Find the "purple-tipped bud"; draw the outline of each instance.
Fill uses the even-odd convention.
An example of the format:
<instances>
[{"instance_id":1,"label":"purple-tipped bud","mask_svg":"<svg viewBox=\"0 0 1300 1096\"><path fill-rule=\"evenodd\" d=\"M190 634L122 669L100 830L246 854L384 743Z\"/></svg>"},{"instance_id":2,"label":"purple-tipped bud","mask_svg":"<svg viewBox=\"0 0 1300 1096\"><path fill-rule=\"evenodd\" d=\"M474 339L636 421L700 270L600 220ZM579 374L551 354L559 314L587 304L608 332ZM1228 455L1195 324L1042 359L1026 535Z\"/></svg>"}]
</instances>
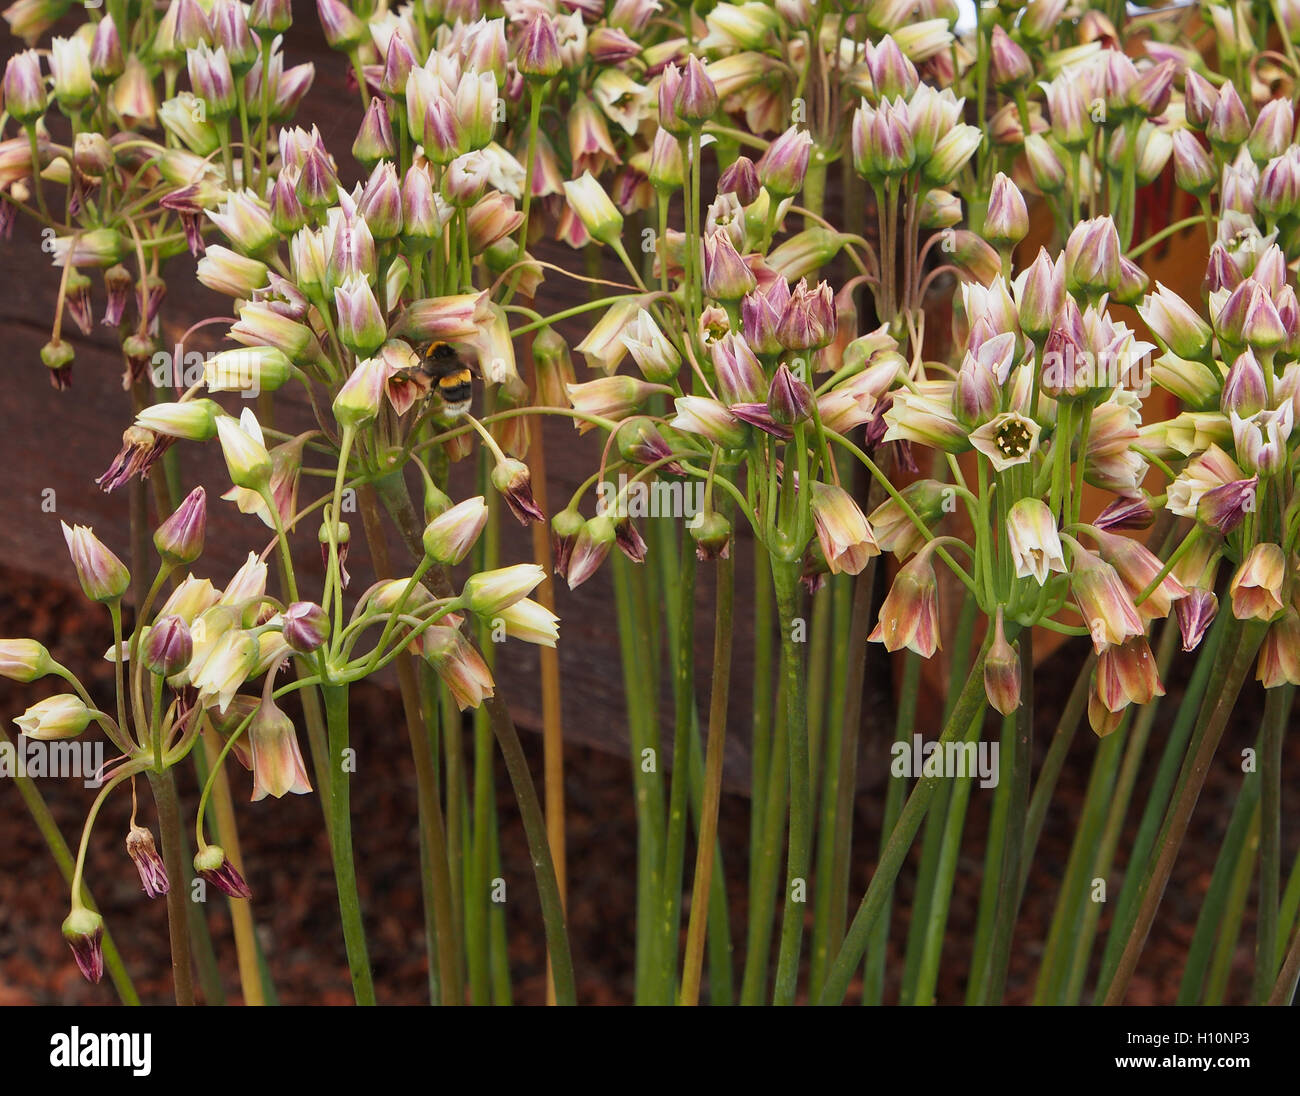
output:
<instances>
[{"instance_id":1,"label":"purple-tipped bud","mask_svg":"<svg viewBox=\"0 0 1300 1096\"><path fill-rule=\"evenodd\" d=\"M239 872L229 860L221 847L213 845L206 845L194 856L194 870L201 878L229 897L247 899L252 898L252 893L248 885Z\"/></svg>"},{"instance_id":2,"label":"purple-tipped bud","mask_svg":"<svg viewBox=\"0 0 1300 1096\"><path fill-rule=\"evenodd\" d=\"M1013 181L1001 172L997 172L990 193L984 228L984 234L989 243L1000 250L1014 247L1027 235L1029 227L1028 213L1024 197Z\"/></svg>"},{"instance_id":3,"label":"purple-tipped bud","mask_svg":"<svg viewBox=\"0 0 1300 1096\"><path fill-rule=\"evenodd\" d=\"M1182 639L1183 651L1189 652L1197 648L1218 612L1218 599L1212 590L1192 589L1188 596L1179 600L1174 607Z\"/></svg>"},{"instance_id":4,"label":"purple-tipped bud","mask_svg":"<svg viewBox=\"0 0 1300 1096\"><path fill-rule=\"evenodd\" d=\"M3 81L3 95L4 107L15 121L25 125L33 122L44 114L48 101L39 56L36 51L31 49L12 55L6 65Z\"/></svg>"},{"instance_id":5,"label":"purple-tipped bud","mask_svg":"<svg viewBox=\"0 0 1300 1096\"><path fill-rule=\"evenodd\" d=\"M96 82L101 85L109 84L123 74L125 67L120 38L115 22L111 16L107 15L97 23L90 51L91 72Z\"/></svg>"},{"instance_id":6,"label":"purple-tipped bud","mask_svg":"<svg viewBox=\"0 0 1300 1096\"><path fill-rule=\"evenodd\" d=\"M1026 159L1035 185L1046 194L1057 194L1066 186L1067 178L1065 165L1049 143L1041 134L1028 134L1024 140Z\"/></svg>"},{"instance_id":7,"label":"purple-tipped bud","mask_svg":"<svg viewBox=\"0 0 1300 1096\"><path fill-rule=\"evenodd\" d=\"M824 347L834 340L838 323L833 296L828 283L822 281L814 288L809 288L806 279L800 279L791 293L776 329L776 337L782 346L790 350L806 350Z\"/></svg>"},{"instance_id":8,"label":"purple-tipped bud","mask_svg":"<svg viewBox=\"0 0 1300 1096\"><path fill-rule=\"evenodd\" d=\"M808 385L793 374L786 364L782 363L777 369L768 392L767 406L773 420L780 425L789 426L805 421L811 416L812 394Z\"/></svg>"},{"instance_id":9,"label":"purple-tipped bud","mask_svg":"<svg viewBox=\"0 0 1300 1096\"><path fill-rule=\"evenodd\" d=\"M178 673L188 665L193 653L193 643L191 633L184 620L178 616L170 615L157 620L150 626L143 648L143 659L145 667L154 673L167 678Z\"/></svg>"},{"instance_id":10,"label":"purple-tipped bud","mask_svg":"<svg viewBox=\"0 0 1300 1096\"><path fill-rule=\"evenodd\" d=\"M320 605L310 602L296 602L287 607L283 615L282 632L286 643L297 652L307 654L319 649L330 636L330 617Z\"/></svg>"},{"instance_id":11,"label":"purple-tipped bud","mask_svg":"<svg viewBox=\"0 0 1300 1096\"><path fill-rule=\"evenodd\" d=\"M204 100L207 116L210 120L219 121L229 118L235 111L237 103L232 69L224 48L210 49L206 43L201 42L187 53L188 74L195 94Z\"/></svg>"},{"instance_id":12,"label":"purple-tipped bud","mask_svg":"<svg viewBox=\"0 0 1300 1096\"><path fill-rule=\"evenodd\" d=\"M154 545L162 558L172 565L187 565L198 559L203 550L206 525L206 499L204 487L196 487L182 502L175 512L160 525L154 535Z\"/></svg>"},{"instance_id":13,"label":"purple-tipped bud","mask_svg":"<svg viewBox=\"0 0 1300 1096\"><path fill-rule=\"evenodd\" d=\"M710 350L716 374L718 393L725 404L741 404L765 401L768 385L761 366L744 339L734 333L729 333L711 344Z\"/></svg>"},{"instance_id":14,"label":"purple-tipped bud","mask_svg":"<svg viewBox=\"0 0 1300 1096\"><path fill-rule=\"evenodd\" d=\"M677 115L676 103L677 95L682 83L682 75L680 70L674 63L669 63L661 74L658 89L658 112L660 128L676 137L681 138L689 135L690 127Z\"/></svg>"},{"instance_id":15,"label":"purple-tipped bud","mask_svg":"<svg viewBox=\"0 0 1300 1096\"><path fill-rule=\"evenodd\" d=\"M1154 523L1155 512L1147 496L1143 495L1119 498L1105 507L1092 522L1096 528L1106 531L1114 529L1147 529Z\"/></svg>"},{"instance_id":16,"label":"purple-tipped bud","mask_svg":"<svg viewBox=\"0 0 1300 1096\"><path fill-rule=\"evenodd\" d=\"M737 301L756 288L758 281L738 253L726 231L720 228L705 237L703 249L703 291L706 296L719 301Z\"/></svg>"},{"instance_id":17,"label":"purple-tipped bud","mask_svg":"<svg viewBox=\"0 0 1300 1096\"><path fill-rule=\"evenodd\" d=\"M83 907L73 909L63 923L61 932L71 949L77 965L83 976L91 983L97 983L102 979L104 966L102 949L103 921L101 915Z\"/></svg>"},{"instance_id":18,"label":"purple-tipped bud","mask_svg":"<svg viewBox=\"0 0 1300 1096\"><path fill-rule=\"evenodd\" d=\"M1206 135L1221 158L1227 161L1249 136L1251 125L1246 109L1232 82L1228 81L1219 89L1218 96L1205 129Z\"/></svg>"},{"instance_id":19,"label":"purple-tipped bud","mask_svg":"<svg viewBox=\"0 0 1300 1096\"><path fill-rule=\"evenodd\" d=\"M557 34L552 16L546 12L538 12L528 23L518 44L515 59L518 71L526 77L545 79L557 75L561 70L562 65Z\"/></svg>"},{"instance_id":20,"label":"purple-tipped bud","mask_svg":"<svg viewBox=\"0 0 1300 1096\"><path fill-rule=\"evenodd\" d=\"M794 196L802 189L813 146L813 139L808 132L792 126L774 140L765 151L756 166L757 180L778 200Z\"/></svg>"},{"instance_id":21,"label":"purple-tipped bud","mask_svg":"<svg viewBox=\"0 0 1300 1096\"><path fill-rule=\"evenodd\" d=\"M719 194L731 193L735 195L741 206L748 206L758 198L761 183L754 162L746 156L740 156L722 172L719 178L718 189Z\"/></svg>"},{"instance_id":22,"label":"purple-tipped bud","mask_svg":"<svg viewBox=\"0 0 1300 1096\"><path fill-rule=\"evenodd\" d=\"M878 102L888 98L909 98L919 85L919 78L916 68L903 51L893 36L886 34L873 49L868 42L866 53L866 62L872 85L872 90Z\"/></svg>"},{"instance_id":23,"label":"purple-tipped bud","mask_svg":"<svg viewBox=\"0 0 1300 1096\"><path fill-rule=\"evenodd\" d=\"M1244 418L1264 409L1267 402L1266 382L1263 370L1253 352L1248 349L1236 358L1225 379L1221 399L1221 406L1224 413L1233 412Z\"/></svg>"},{"instance_id":24,"label":"purple-tipped bud","mask_svg":"<svg viewBox=\"0 0 1300 1096\"><path fill-rule=\"evenodd\" d=\"M404 98L410 73L419 63L415 53L407 42L404 34L399 31L390 36L383 72L379 87L384 94L399 99Z\"/></svg>"},{"instance_id":25,"label":"purple-tipped bud","mask_svg":"<svg viewBox=\"0 0 1300 1096\"><path fill-rule=\"evenodd\" d=\"M1000 25L995 25L992 32L990 58L991 62L991 75L995 87L1005 90L1017 87L1027 82L1033 72L1033 65L1025 51L1013 41Z\"/></svg>"},{"instance_id":26,"label":"purple-tipped bud","mask_svg":"<svg viewBox=\"0 0 1300 1096\"><path fill-rule=\"evenodd\" d=\"M355 49L367 38L368 34L365 23L340 0L317 0L318 16L327 41L331 48L345 52Z\"/></svg>"},{"instance_id":27,"label":"purple-tipped bud","mask_svg":"<svg viewBox=\"0 0 1300 1096\"><path fill-rule=\"evenodd\" d=\"M1252 158L1261 165L1274 158L1282 156L1292 144L1295 127L1294 113L1289 99L1272 99L1263 105L1246 142L1246 146Z\"/></svg>"},{"instance_id":28,"label":"purple-tipped bud","mask_svg":"<svg viewBox=\"0 0 1300 1096\"><path fill-rule=\"evenodd\" d=\"M1184 97L1184 112L1189 125L1199 130L1206 130L1218 101L1219 94L1216 88L1206 79L1189 68L1185 74Z\"/></svg>"},{"instance_id":29,"label":"purple-tipped bud","mask_svg":"<svg viewBox=\"0 0 1300 1096\"><path fill-rule=\"evenodd\" d=\"M1204 196L1212 190L1218 180L1218 174L1208 153L1190 130L1175 130L1172 139L1172 152L1174 163L1176 184L1179 188L1199 196Z\"/></svg>"},{"instance_id":30,"label":"purple-tipped bud","mask_svg":"<svg viewBox=\"0 0 1300 1096\"><path fill-rule=\"evenodd\" d=\"M375 166L366 184L357 208L376 240L387 240L398 236L402 229L402 213L401 190L395 166L391 161L384 161Z\"/></svg>"},{"instance_id":31,"label":"purple-tipped bud","mask_svg":"<svg viewBox=\"0 0 1300 1096\"><path fill-rule=\"evenodd\" d=\"M392 158L397 154L390 120L383 100L376 97L371 100L352 148L353 156L367 168L373 168L380 160Z\"/></svg>"},{"instance_id":32,"label":"purple-tipped bud","mask_svg":"<svg viewBox=\"0 0 1300 1096\"><path fill-rule=\"evenodd\" d=\"M1163 114L1170 100L1177 67L1173 59L1166 59L1143 73L1130 88L1128 94L1129 103L1144 116L1153 118Z\"/></svg>"},{"instance_id":33,"label":"purple-tipped bud","mask_svg":"<svg viewBox=\"0 0 1300 1096\"><path fill-rule=\"evenodd\" d=\"M97 539L89 527L81 526L70 527L61 522L66 543L84 592L92 600L102 602L114 602L120 599L130 585L130 575L122 561Z\"/></svg>"},{"instance_id":34,"label":"purple-tipped bud","mask_svg":"<svg viewBox=\"0 0 1300 1096\"><path fill-rule=\"evenodd\" d=\"M282 236L290 236L307 223L307 213L297 192L297 182L300 174L294 169L286 169L279 174L273 183L270 198L270 220L273 228Z\"/></svg>"},{"instance_id":35,"label":"purple-tipped bud","mask_svg":"<svg viewBox=\"0 0 1300 1096\"><path fill-rule=\"evenodd\" d=\"M292 24L292 7L291 0L254 0L248 18L251 29L262 39L269 40L287 31Z\"/></svg>"},{"instance_id":36,"label":"purple-tipped bud","mask_svg":"<svg viewBox=\"0 0 1300 1096\"><path fill-rule=\"evenodd\" d=\"M1065 272L1067 288L1072 292L1080 292L1096 295L1113 292L1120 284L1121 274L1120 263L1121 247L1114 221L1107 215L1078 223L1068 238L1065 250Z\"/></svg>"},{"instance_id":37,"label":"purple-tipped bud","mask_svg":"<svg viewBox=\"0 0 1300 1096\"><path fill-rule=\"evenodd\" d=\"M697 126L710 119L718 110L719 96L713 82L699 58L692 54L689 58L674 100L676 115L689 125Z\"/></svg>"}]
</instances>

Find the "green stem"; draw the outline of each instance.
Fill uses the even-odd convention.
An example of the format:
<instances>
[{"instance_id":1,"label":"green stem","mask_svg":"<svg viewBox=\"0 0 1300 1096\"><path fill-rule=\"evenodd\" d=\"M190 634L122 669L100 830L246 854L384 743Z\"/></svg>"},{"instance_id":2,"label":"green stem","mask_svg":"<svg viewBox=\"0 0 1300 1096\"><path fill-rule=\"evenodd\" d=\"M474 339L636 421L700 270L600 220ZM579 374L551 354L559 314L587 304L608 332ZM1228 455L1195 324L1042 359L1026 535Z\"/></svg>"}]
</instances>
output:
<instances>
[{"instance_id":1,"label":"green stem","mask_svg":"<svg viewBox=\"0 0 1300 1096\"><path fill-rule=\"evenodd\" d=\"M682 1005L698 1005L703 959L705 928L707 923L721 792L727 709L729 699L733 632L732 617L734 594L734 562L728 557L717 559L717 580L712 685L706 753L704 791L698 830L697 852L680 999Z\"/></svg>"},{"instance_id":2,"label":"green stem","mask_svg":"<svg viewBox=\"0 0 1300 1096\"><path fill-rule=\"evenodd\" d=\"M887 898L939 785L943 777L924 775L914 787L903 808L840 950L829 972L826 985L819 999L820 1004L834 1004L843 1000L854 971L866 948L873 926L885 907ZM938 740L939 748L943 749L963 735L986 706L983 669L992 632L986 636L965 684Z\"/></svg>"},{"instance_id":3,"label":"green stem","mask_svg":"<svg viewBox=\"0 0 1300 1096\"><path fill-rule=\"evenodd\" d=\"M348 686L322 685L329 742L331 769L330 793L333 837L332 852L344 937L355 998L358 1005L375 1005L375 994L362 917L355 870L350 809L350 767Z\"/></svg>"},{"instance_id":4,"label":"green stem","mask_svg":"<svg viewBox=\"0 0 1300 1096\"><path fill-rule=\"evenodd\" d=\"M167 894L168 925L175 999L178 1006L191 1006L195 1004L187 915L188 891L184 884L186 877L185 867L180 852L182 838L180 814L173 773L168 769L159 773L149 772L148 776L157 809L164 864L171 884Z\"/></svg>"},{"instance_id":5,"label":"green stem","mask_svg":"<svg viewBox=\"0 0 1300 1096\"><path fill-rule=\"evenodd\" d=\"M1216 665L1205 702L1202 706L1193 754L1186 761L1180 776L1180 787L1162 828L1157 858L1144 877L1142 897L1137 918L1120 958L1115 976L1106 993L1104 1004L1122 1004L1165 888L1197 799L1231 711L1262 639L1262 626L1253 621L1242 624L1233 619L1226 639L1234 648L1232 657Z\"/></svg>"},{"instance_id":6,"label":"green stem","mask_svg":"<svg viewBox=\"0 0 1300 1096\"><path fill-rule=\"evenodd\" d=\"M811 854L810 766L805 688L806 679L799 645L794 638L795 619L799 609L799 567L773 559L773 575L781 632L781 648L789 756L789 831L786 887L773 1004L793 1005L797 985Z\"/></svg>"},{"instance_id":7,"label":"green stem","mask_svg":"<svg viewBox=\"0 0 1300 1096\"><path fill-rule=\"evenodd\" d=\"M1287 684L1267 690L1260 746L1261 806L1259 903L1257 925L1256 963L1253 997L1254 1003L1263 1004L1276 979L1276 963L1281 877L1281 778L1283 738L1293 699L1294 687Z\"/></svg>"}]
</instances>

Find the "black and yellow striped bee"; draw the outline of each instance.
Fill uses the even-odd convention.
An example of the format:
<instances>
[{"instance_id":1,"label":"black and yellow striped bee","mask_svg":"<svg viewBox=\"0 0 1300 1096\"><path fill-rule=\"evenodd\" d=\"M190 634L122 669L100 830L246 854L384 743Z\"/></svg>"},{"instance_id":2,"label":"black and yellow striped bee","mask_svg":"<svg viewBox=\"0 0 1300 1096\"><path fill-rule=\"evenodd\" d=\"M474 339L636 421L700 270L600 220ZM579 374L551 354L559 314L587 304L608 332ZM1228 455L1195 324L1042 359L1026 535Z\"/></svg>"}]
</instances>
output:
<instances>
[{"instance_id":1,"label":"black and yellow striped bee","mask_svg":"<svg viewBox=\"0 0 1300 1096\"><path fill-rule=\"evenodd\" d=\"M428 388L426 400L431 399L435 393L441 398L442 407L438 409L443 417L456 418L465 414L471 406L473 369L455 348L446 342L434 341L425 346L420 354L420 367L406 371L405 378Z\"/></svg>"}]
</instances>

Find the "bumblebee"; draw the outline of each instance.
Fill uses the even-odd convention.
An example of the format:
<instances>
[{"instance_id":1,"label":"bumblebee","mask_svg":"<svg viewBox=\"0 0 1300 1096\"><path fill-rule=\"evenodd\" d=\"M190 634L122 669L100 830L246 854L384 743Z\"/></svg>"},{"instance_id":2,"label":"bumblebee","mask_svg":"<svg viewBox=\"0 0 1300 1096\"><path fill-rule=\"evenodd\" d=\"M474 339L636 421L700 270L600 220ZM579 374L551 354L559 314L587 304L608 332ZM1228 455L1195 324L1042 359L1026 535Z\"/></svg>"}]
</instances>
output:
<instances>
[{"instance_id":1,"label":"bumblebee","mask_svg":"<svg viewBox=\"0 0 1300 1096\"><path fill-rule=\"evenodd\" d=\"M440 341L433 341L424 348L420 355L421 362L418 368L407 371L406 378L426 386L428 390L427 398L432 398L435 391L440 397L442 402L442 413L449 418L461 417L469 410L472 397L472 368L450 344Z\"/></svg>"}]
</instances>

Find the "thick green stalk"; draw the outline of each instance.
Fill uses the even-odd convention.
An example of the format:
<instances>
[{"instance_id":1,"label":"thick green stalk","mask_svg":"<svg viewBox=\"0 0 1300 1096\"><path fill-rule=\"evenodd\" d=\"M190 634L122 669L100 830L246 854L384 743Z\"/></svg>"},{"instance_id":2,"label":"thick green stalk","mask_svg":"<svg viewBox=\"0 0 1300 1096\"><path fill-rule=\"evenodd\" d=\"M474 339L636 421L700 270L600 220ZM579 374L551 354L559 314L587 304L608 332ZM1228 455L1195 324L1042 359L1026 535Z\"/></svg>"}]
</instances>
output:
<instances>
[{"instance_id":1,"label":"thick green stalk","mask_svg":"<svg viewBox=\"0 0 1300 1096\"><path fill-rule=\"evenodd\" d=\"M785 831L785 808L788 768L788 754L786 737L787 713L782 702L784 688L779 688L774 709L773 730L764 800L764 824L759 851L750 881L746 952L740 999L742 1005L760 1005L765 998L775 911L776 890L778 886L782 837Z\"/></svg>"},{"instance_id":2,"label":"thick green stalk","mask_svg":"<svg viewBox=\"0 0 1300 1096\"><path fill-rule=\"evenodd\" d=\"M1029 790L1033 745L1034 696L1033 683L1034 664L1032 631L1027 629L1019 637L1019 652L1022 682L1022 699L1015 716L1014 752L1012 762L1012 790L1006 818L1007 824L1000 875L999 894L990 965L990 1002L1001 1002L1008 972L1012 943L1020 905L1021 893L1019 884L1030 794Z\"/></svg>"},{"instance_id":3,"label":"thick green stalk","mask_svg":"<svg viewBox=\"0 0 1300 1096\"><path fill-rule=\"evenodd\" d=\"M689 767L688 755L695 711L694 680L694 603L696 560L693 540L685 534L682 538L676 618L670 621L670 643L673 662L674 719L673 758L661 900L662 917L660 962L654 996L656 1003L670 1003L674 996L679 953L681 902L688 817Z\"/></svg>"},{"instance_id":4,"label":"thick green stalk","mask_svg":"<svg viewBox=\"0 0 1300 1096\"><path fill-rule=\"evenodd\" d=\"M876 567L875 556L852 581L851 601L845 603L849 624L847 639L838 655L844 670L842 695L845 699L826 742L827 775L822 800L822 812L815 880L814 928L810 978L810 997L819 995L831 954L840 947L847 919L848 881L852 834L853 804L857 781L857 763L867 639L871 626L870 607ZM837 614L836 635L841 632Z\"/></svg>"},{"instance_id":5,"label":"thick green stalk","mask_svg":"<svg viewBox=\"0 0 1300 1096\"><path fill-rule=\"evenodd\" d=\"M1180 774L1179 788L1161 831L1158 856L1145 875L1141 900L1136 920L1120 958L1114 979L1106 992L1104 1004L1122 1003L1162 897L1202 786L1240 689L1253 662L1265 627L1252 620L1243 624L1233 619L1224 642L1233 650L1232 657L1217 664L1199 717L1195 745Z\"/></svg>"},{"instance_id":6,"label":"thick green stalk","mask_svg":"<svg viewBox=\"0 0 1300 1096\"><path fill-rule=\"evenodd\" d=\"M1246 774L1236 798L1230 818L1219 847L1215 865L1183 966L1182 977L1176 1005L1193 1005L1205 1003L1205 983L1216 941L1225 922L1225 912L1229 899L1230 886L1250 830L1257 815L1260 793L1258 773ZM1249 858L1253 866L1254 855Z\"/></svg>"},{"instance_id":7,"label":"thick green stalk","mask_svg":"<svg viewBox=\"0 0 1300 1096\"><path fill-rule=\"evenodd\" d=\"M174 881L167 893L168 924L175 1000L178 1006L191 1006L195 1004L188 923L187 924L189 893L183 885L186 873L180 850L182 827L174 777L169 769L159 773L147 772L157 809L164 864L170 881Z\"/></svg>"},{"instance_id":8,"label":"thick green stalk","mask_svg":"<svg viewBox=\"0 0 1300 1096\"><path fill-rule=\"evenodd\" d=\"M499 689L485 701L494 734L511 780L532 860L542 911L548 950L552 961L557 1004L576 1004L576 992L563 903L548 838L545 819L524 751L503 696ZM405 484L399 477L389 477L376 483L381 497L413 559L423 559L422 529ZM438 597L454 596L449 580L441 568L432 568L421 581Z\"/></svg>"},{"instance_id":9,"label":"thick green stalk","mask_svg":"<svg viewBox=\"0 0 1300 1096\"><path fill-rule=\"evenodd\" d=\"M885 908L893 885L943 777L923 776L913 788L885 847L867 890L828 975L827 982L819 999L820 1004L836 1004L843 1000L854 971L866 948L873 927ZM986 637L958 699L938 741L941 750L962 736L986 706L983 670L991 633Z\"/></svg>"},{"instance_id":10,"label":"thick green stalk","mask_svg":"<svg viewBox=\"0 0 1300 1096\"><path fill-rule=\"evenodd\" d=\"M358 1005L375 1005L375 994L358 893L353 850L350 805L350 781L351 759L349 741L348 686L328 685L321 688L325 706L331 766L330 791L333 835L332 852L345 943L355 998Z\"/></svg>"},{"instance_id":11,"label":"thick green stalk","mask_svg":"<svg viewBox=\"0 0 1300 1096\"><path fill-rule=\"evenodd\" d=\"M805 690L806 678L799 645L793 636L800 602L798 598L799 566L774 561L773 577L781 629L781 651L789 756L789 835L786 884L773 1004L793 1005L797 986L811 855L810 765Z\"/></svg>"},{"instance_id":12,"label":"thick green stalk","mask_svg":"<svg viewBox=\"0 0 1300 1096\"><path fill-rule=\"evenodd\" d=\"M891 880L883 897L884 913L869 934L864 972L863 1005L882 1004L884 986L885 964L890 926L894 886ZM897 709L893 744L909 745L914 732L922 659L914 652L909 650L903 653L903 671ZM880 860L883 856L901 814L907 789L905 780L892 778L887 781L886 795L880 839Z\"/></svg>"},{"instance_id":13,"label":"thick green stalk","mask_svg":"<svg viewBox=\"0 0 1300 1096\"><path fill-rule=\"evenodd\" d=\"M729 558L718 558L717 563L717 580L712 685L705 767L705 780L697 846L697 855L683 971L680 1004L698 1005L702 969L705 932L709 908L721 791L727 711L729 697L733 639L732 616L734 596L734 562Z\"/></svg>"},{"instance_id":14,"label":"thick green stalk","mask_svg":"<svg viewBox=\"0 0 1300 1096\"><path fill-rule=\"evenodd\" d=\"M1238 856L1233 865L1225 908L1213 959L1211 963L1204 1001L1207 1006L1223 1005L1233 966L1246 904L1252 881L1259 847L1260 810L1258 804L1250 815L1249 824Z\"/></svg>"},{"instance_id":15,"label":"thick green stalk","mask_svg":"<svg viewBox=\"0 0 1300 1096\"><path fill-rule=\"evenodd\" d=\"M1212 667L1216 664L1228 617L1221 614L1206 637L1164 749L1125 869L1125 877L1115 909L1102 960L1096 995L1101 996L1113 977L1125 939L1135 916L1141 881L1151 853L1198 710L1204 696Z\"/></svg>"},{"instance_id":16,"label":"thick green stalk","mask_svg":"<svg viewBox=\"0 0 1300 1096\"><path fill-rule=\"evenodd\" d=\"M761 853L768 805L767 792L771 760L773 719L773 653L772 630L773 595L770 565L765 551L756 540L754 546L754 596L753 605L754 671L751 732L751 796L749 890L752 897L762 861Z\"/></svg>"},{"instance_id":17,"label":"thick green stalk","mask_svg":"<svg viewBox=\"0 0 1300 1096\"><path fill-rule=\"evenodd\" d=\"M973 773L960 777L950 772L952 787L931 895L926 928L915 984L912 993L912 1003L918 1005L934 1005L939 970L959 852L961 846L966 812L975 777ZM973 722L965 739L967 743L978 744L983 722L982 712Z\"/></svg>"},{"instance_id":18,"label":"thick green stalk","mask_svg":"<svg viewBox=\"0 0 1300 1096\"><path fill-rule=\"evenodd\" d=\"M1261 779L1260 880L1255 973L1252 998L1256 1004L1263 1004L1276 980L1276 963L1281 877L1281 788L1282 742L1294 695L1294 686L1286 684L1267 691L1260 746L1259 767Z\"/></svg>"},{"instance_id":19,"label":"thick green stalk","mask_svg":"<svg viewBox=\"0 0 1300 1096\"><path fill-rule=\"evenodd\" d=\"M994 794L986 844L982 879L966 998L966 1004L987 1004L991 990L992 970L991 962L1000 891L1001 873L1013 781L999 781ZM1014 754L1015 714L1001 718L1000 757Z\"/></svg>"},{"instance_id":20,"label":"thick green stalk","mask_svg":"<svg viewBox=\"0 0 1300 1096\"><path fill-rule=\"evenodd\" d=\"M631 563L620 555L612 564L626 704L637 823L637 906L635 962L635 1003L650 1004L649 993L657 956L656 935L658 900L662 892L661 878L664 844L662 783L660 777L658 751L654 748L651 724L654 709L641 652L654 651L644 632L632 589ZM653 763L647 772L647 758Z\"/></svg>"},{"instance_id":21,"label":"thick green stalk","mask_svg":"<svg viewBox=\"0 0 1300 1096\"><path fill-rule=\"evenodd\" d=\"M1053 916L1034 994L1034 1004L1064 1004L1072 954L1072 947L1085 904L1091 900L1092 870L1095 852L1100 842L1106 814L1130 727L1130 716L1127 712L1119 727L1099 743L1095 752L1084 802L1084 809L1075 833Z\"/></svg>"}]
</instances>

